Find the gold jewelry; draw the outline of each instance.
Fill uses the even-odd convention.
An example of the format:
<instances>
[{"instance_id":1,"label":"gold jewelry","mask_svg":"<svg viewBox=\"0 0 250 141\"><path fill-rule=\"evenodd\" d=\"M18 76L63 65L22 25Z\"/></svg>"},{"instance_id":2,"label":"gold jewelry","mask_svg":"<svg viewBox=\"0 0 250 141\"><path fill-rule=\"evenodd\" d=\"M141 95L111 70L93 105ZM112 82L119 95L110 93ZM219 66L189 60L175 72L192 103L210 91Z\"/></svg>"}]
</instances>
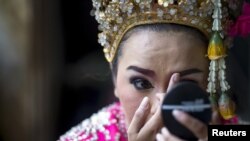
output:
<instances>
[{"instance_id":1,"label":"gold jewelry","mask_svg":"<svg viewBox=\"0 0 250 141\"><path fill-rule=\"evenodd\" d=\"M99 30L101 31L98 35L98 42L104 47L103 51L108 62L112 62L115 55L120 42L125 33L130 29L136 26L145 24L164 23L173 23L190 26L200 30L202 32L208 37L210 37L212 30L212 24L213 20L212 17L214 6L212 1L217 1L215 0L92 0L94 9L93 8L92 14L96 19L99 24ZM227 26L228 21L227 14L227 8L223 2L222 9L223 17L221 20L221 27Z\"/></svg>"},{"instance_id":2,"label":"gold jewelry","mask_svg":"<svg viewBox=\"0 0 250 141\"><path fill-rule=\"evenodd\" d=\"M208 80L207 92L210 94L211 99L213 99L216 92L216 94L217 94L221 93L219 98L218 101L218 109L221 115L224 119L229 119L235 116L235 106L233 102L229 97L227 92L230 88L230 86L226 80L226 71L225 57L227 56L226 52L226 48L223 43L223 36L221 23L222 15L222 7L221 0L213 0L214 9L212 17L213 19L213 24L212 29L213 33L209 43L208 50L208 57L210 60L210 64L209 71L210 69ZM217 92L217 83L218 83L220 87L219 92Z\"/></svg>"}]
</instances>

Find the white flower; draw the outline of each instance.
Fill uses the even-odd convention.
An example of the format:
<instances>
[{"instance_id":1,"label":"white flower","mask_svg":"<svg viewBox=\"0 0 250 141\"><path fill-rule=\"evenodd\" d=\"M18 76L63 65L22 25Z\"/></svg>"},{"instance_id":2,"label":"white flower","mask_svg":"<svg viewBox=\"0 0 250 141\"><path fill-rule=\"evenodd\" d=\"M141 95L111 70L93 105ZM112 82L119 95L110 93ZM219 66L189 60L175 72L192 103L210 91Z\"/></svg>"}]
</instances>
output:
<instances>
[{"instance_id":1,"label":"white flower","mask_svg":"<svg viewBox=\"0 0 250 141\"><path fill-rule=\"evenodd\" d=\"M218 63L219 61L219 69L226 69L226 66L224 58L220 58L222 59L219 59Z\"/></svg>"},{"instance_id":2,"label":"white flower","mask_svg":"<svg viewBox=\"0 0 250 141\"><path fill-rule=\"evenodd\" d=\"M220 81L221 91L224 92L228 90L229 88L230 90L230 87L227 82L228 81Z\"/></svg>"},{"instance_id":3,"label":"white flower","mask_svg":"<svg viewBox=\"0 0 250 141\"><path fill-rule=\"evenodd\" d=\"M218 62L215 60L211 60L209 70L217 71L218 69Z\"/></svg>"},{"instance_id":4,"label":"white flower","mask_svg":"<svg viewBox=\"0 0 250 141\"><path fill-rule=\"evenodd\" d=\"M225 80L225 71L223 70L219 70L218 75L219 73L218 79L221 80Z\"/></svg>"},{"instance_id":5,"label":"white flower","mask_svg":"<svg viewBox=\"0 0 250 141\"><path fill-rule=\"evenodd\" d=\"M216 93L216 90L215 83L211 82L208 83L207 92L210 93Z\"/></svg>"}]
</instances>

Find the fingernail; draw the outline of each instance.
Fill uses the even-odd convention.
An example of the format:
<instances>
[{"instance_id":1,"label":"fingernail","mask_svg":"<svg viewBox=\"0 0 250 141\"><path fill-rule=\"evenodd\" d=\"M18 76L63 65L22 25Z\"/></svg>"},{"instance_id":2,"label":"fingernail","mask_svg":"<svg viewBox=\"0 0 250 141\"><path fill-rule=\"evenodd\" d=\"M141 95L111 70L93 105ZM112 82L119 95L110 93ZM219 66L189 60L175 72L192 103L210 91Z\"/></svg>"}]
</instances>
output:
<instances>
[{"instance_id":1,"label":"fingernail","mask_svg":"<svg viewBox=\"0 0 250 141\"><path fill-rule=\"evenodd\" d=\"M180 78L179 73L175 73L173 77L174 77L173 80L174 82L178 82L179 80L179 76Z\"/></svg>"},{"instance_id":2,"label":"fingernail","mask_svg":"<svg viewBox=\"0 0 250 141\"><path fill-rule=\"evenodd\" d=\"M161 94L162 93L156 93L156 97L159 98Z\"/></svg>"},{"instance_id":3,"label":"fingernail","mask_svg":"<svg viewBox=\"0 0 250 141\"><path fill-rule=\"evenodd\" d=\"M164 93L156 93L156 97L159 99L160 99L166 94Z\"/></svg>"},{"instance_id":4,"label":"fingernail","mask_svg":"<svg viewBox=\"0 0 250 141\"><path fill-rule=\"evenodd\" d=\"M156 135L156 139L157 141L161 141L162 139L162 135L158 133Z\"/></svg>"},{"instance_id":5,"label":"fingernail","mask_svg":"<svg viewBox=\"0 0 250 141\"><path fill-rule=\"evenodd\" d=\"M183 114L181 111L177 110L173 110L172 114L173 114L174 117L178 118L182 116Z\"/></svg>"},{"instance_id":6,"label":"fingernail","mask_svg":"<svg viewBox=\"0 0 250 141\"><path fill-rule=\"evenodd\" d=\"M148 97L144 97L139 107L139 108L143 110L147 108L148 106Z\"/></svg>"},{"instance_id":7,"label":"fingernail","mask_svg":"<svg viewBox=\"0 0 250 141\"><path fill-rule=\"evenodd\" d=\"M166 127L163 127L161 131L164 135L168 135L169 132L168 131Z\"/></svg>"}]
</instances>

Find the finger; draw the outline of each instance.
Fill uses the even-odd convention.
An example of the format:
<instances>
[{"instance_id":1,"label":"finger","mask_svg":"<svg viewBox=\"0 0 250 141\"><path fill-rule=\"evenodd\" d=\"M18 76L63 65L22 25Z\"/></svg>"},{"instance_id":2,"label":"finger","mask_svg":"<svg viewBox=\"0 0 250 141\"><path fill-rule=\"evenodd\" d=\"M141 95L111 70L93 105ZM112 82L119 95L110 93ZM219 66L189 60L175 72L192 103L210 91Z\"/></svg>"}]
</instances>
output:
<instances>
[{"instance_id":1,"label":"finger","mask_svg":"<svg viewBox=\"0 0 250 141\"><path fill-rule=\"evenodd\" d=\"M171 76L170 80L167 90L167 92L169 92L175 84L179 81L180 77L180 74L179 73L175 73Z\"/></svg>"},{"instance_id":2,"label":"finger","mask_svg":"<svg viewBox=\"0 0 250 141\"><path fill-rule=\"evenodd\" d=\"M162 134L158 133L156 135L156 140L159 141L165 141L164 136Z\"/></svg>"},{"instance_id":3,"label":"finger","mask_svg":"<svg viewBox=\"0 0 250 141\"><path fill-rule=\"evenodd\" d=\"M146 116L146 112L149 108L149 101L148 97L144 97L139 107L136 111L132 120L128 128L128 134L132 134L137 133L139 132L143 124L143 120L144 121Z\"/></svg>"},{"instance_id":4,"label":"finger","mask_svg":"<svg viewBox=\"0 0 250 141\"><path fill-rule=\"evenodd\" d=\"M155 113L145 124L142 128L140 132L141 135L155 135L157 133L161 126L162 125L161 114L160 102L157 104L159 104Z\"/></svg>"},{"instance_id":5,"label":"finger","mask_svg":"<svg viewBox=\"0 0 250 141\"><path fill-rule=\"evenodd\" d=\"M220 116L218 111L213 111L212 114L212 119L210 123L212 125L216 125L221 124Z\"/></svg>"},{"instance_id":6,"label":"finger","mask_svg":"<svg viewBox=\"0 0 250 141\"><path fill-rule=\"evenodd\" d=\"M180 78L180 74L179 73L175 73L171 76L170 80L169 85L166 92L169 92L172 87L178 82ZM165 93L157 93L156 96L158 100L162 103L162 102L164 98Z\"/></svg>"},{"instance_id":7,"label":"finger","mask_svg":"<svg viewBox=\"0 0 250 141\"><path fill-rule=\"evenodd\" d=\"M164 97L165 93L157 93L156 96L157 100L161 103L159 104L162 104Z\"/></svg>"},{"instance_id":8,"label":"finger","mask_svg":"<svg viewBox=\"0 0 250 141\"><path fill-rule=\"evenodd\" d=\"M157 135L162 138L163 138L164 141L170 140L173 141L183 141L183 140L172 134L168 131L166 127L163 127L161 130L161 134Z\"/></svg>"},{"instance_id":9,"label":"finger","mask_svg":"<svg viewBox=\"0 0 250 141\"><path fill-rule=\"evenodd\" d=\"M163 127L161 130L162 134L165 136L169 136L170 133L169 132L166 127Z\"/></svg>"},{"instance_id":10,"label":"finger","mask_svg":"<svg viewBox=\"0 0 250 141\"><path fill-rule=\"evenodd\" d=\"M188 114L178 110L174 110L173 113L173 115L176 119L178 121L186 127L192 132L194 133L194 135L200 139L204 139L207 138L207 126L203 123L197 119L194 118L189 115Z\"/></svg>"}]
</instances>

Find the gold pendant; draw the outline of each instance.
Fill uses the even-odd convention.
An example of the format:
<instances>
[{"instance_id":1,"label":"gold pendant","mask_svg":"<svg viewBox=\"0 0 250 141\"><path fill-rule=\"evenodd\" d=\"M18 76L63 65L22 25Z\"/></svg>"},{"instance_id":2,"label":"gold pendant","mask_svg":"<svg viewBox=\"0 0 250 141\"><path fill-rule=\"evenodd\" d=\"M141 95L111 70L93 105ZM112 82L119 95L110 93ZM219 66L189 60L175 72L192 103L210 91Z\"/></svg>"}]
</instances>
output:
<instances>
[{"instance_id":1,"label":"gold pendant","mask_svg":"<svg viewBox=\"0 0 250 141\"><path fill-rule=\"evenodd\" d=\"M215 60L226 56L226 48L224 47L222 39L218 32L214 32L209 42L208 51L208 58L211 60Z\"/></svg>"},{"instance_id":2,"label":"gold pendant","mask_svg":"<svg viewBox=\"0 0 250 141\"><path fill-rule=\"evenodd\" d=\"M229 98L227 94L223 93L222 93L220 97L218 102L219 106L219 111L222 117L227 120L228 119L232 118L233 116L234 118L235 112L235 105L233 101Z\"/></svg>"}]
</instances>

